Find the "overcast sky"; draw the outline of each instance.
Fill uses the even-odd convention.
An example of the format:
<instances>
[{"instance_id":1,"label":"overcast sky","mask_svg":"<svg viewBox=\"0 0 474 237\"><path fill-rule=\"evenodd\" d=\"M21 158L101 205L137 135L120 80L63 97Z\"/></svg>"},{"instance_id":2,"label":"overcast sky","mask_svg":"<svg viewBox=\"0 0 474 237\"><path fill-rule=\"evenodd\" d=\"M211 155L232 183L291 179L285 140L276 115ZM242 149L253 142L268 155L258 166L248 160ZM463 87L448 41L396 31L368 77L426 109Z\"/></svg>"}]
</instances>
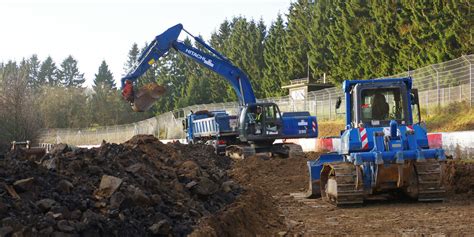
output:
<instances>
[{"instance_id":1,"label":"overcast sky","mask_svg":"<svg viewBox=\"0 0 474 237\"><path fill-rule=\"evenodd\" d=\"M149 42L158 34L178 23L182 23L186 29L195 35L201 34L207 42L211 33L226 19L230 19L234 16L242 16L255 19L263 19L267 26L275 19L278 13L287 14L291 0L141 0L0 0L0 61L18 60L29 57L33 54L37 54L40 60L44 60L50 54L58 66L65 57L72 55L78 60L80 70L84 72L89 86L102 60L106 60L116 80L119 81L124 72L123 67L126 61L128 52L135 41L141 48L145 41Z\"/></svg>"}]
</instances>

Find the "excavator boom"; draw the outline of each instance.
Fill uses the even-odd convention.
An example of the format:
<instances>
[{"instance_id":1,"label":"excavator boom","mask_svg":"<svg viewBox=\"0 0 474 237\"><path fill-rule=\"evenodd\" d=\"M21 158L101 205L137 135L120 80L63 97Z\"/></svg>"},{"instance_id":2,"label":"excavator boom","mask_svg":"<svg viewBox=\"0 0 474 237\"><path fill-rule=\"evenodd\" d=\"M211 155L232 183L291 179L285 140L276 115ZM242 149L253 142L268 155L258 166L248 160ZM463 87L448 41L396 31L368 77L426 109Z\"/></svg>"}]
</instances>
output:
<instances>
[{"instance_id":1,"label":"excavator boom","mask_svg":"<svg viewBox=\"0 0 474 237\"><path fill-rule=\"evenodd\" d=\"M126 80L134 82L148 70L151 66L168 52L172 48L222 76L229 82L239 98L240 105L244 105L257 102L249 79L240 69L235 66L225 57L206 43L200 38L192 35L184 29L181 24L177 24L156 37L147 47L139 57L138 62L126 76L122 78L122 88L126 87ZM139 92L135 94L133 105L134 110L144 111L151 107L157 98L165 91L164 87L155 84L140 88ZM209 50L212 54L205 53L198 49L177 40L182 31L184 31L194 38L194 40Z\"/></svg>"}]
</instances>

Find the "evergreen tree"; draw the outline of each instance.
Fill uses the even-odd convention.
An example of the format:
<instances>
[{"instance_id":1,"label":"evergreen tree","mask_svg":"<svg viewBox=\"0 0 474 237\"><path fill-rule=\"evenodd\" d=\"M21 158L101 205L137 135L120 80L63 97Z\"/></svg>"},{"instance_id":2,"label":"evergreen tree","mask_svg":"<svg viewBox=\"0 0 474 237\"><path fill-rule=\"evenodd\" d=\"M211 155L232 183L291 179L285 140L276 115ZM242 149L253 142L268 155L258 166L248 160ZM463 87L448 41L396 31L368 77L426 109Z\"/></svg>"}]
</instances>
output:
<instances>
[{"instance_id":1,"label":"evergreen tree","mask_svg":"<svg viewBox=\"0 0 474 237\"><path fill-rule=\"evenodd\" d=\"M60 85L60 81L58 80L57 73L57 68L54 62L50 56L48 56L41 64L40 69L38 73L38 82L45 83L49 86L53 87L54 86L58 86Z\"/></svg>"},{"instance_id":2,"label":"evergreen tree","mask_svg":"<svg viewBox=\"0 0 474 237\"><path fill-rule=\"evenodd\" d=\"M306 0L299 0L290 4L289 12L287 17L288 21L287 26L287 32L285 41L286 43L285 47L287 56L289 76L291 79L295 79L307 77L308 71L308 62L309 40L307 36L309 27L311 23L310 7L311 3Z\"/></svg>"},{"instance_id":3,"label":"evergreen tree","mask_svg":"<svg viewBox=\"0 0 474 237\"><path fill-rule=\"evenodd\" d=\"M137 62L138 57L140 52L136 43L134 43L128 53L128 57L127 61L124 66L124 75L126 75L133 67Z\"/></svg>"},{"instance_id":4,"label":"evergreen tree","mask_svg":"<svg viewBox=\"0 0 474 237\"><path fill-rule=\"evenodd\" d=\"M238 67L245 73L246 73L250 80L255 93L257 97L261 97L263 93L260 89L261 80L263 77L262 69L264 64L263 59L263 47L265 32L265 27L262 22L257 24L254 20L248 21L246 18L238 17L233 19L231 23L232 31L228 41L231 46L227 54L234 64Z\"/></svg>"},{"instance_id":5,"label":"evergreen tree","mask_svg":"<svg viewBox=\"0 0 474 237\"><path fill-rule=\"evenodd\" d=\"M76 60L70 55L61 63L61 67L58 71L58 79L63 86L66 87L81 87L81 86L85 81L84 74L79 72L79 70L77 64L77 60Z\"/></svg>"},{"instance_id":6,"label":"evergreen tree","mask_svg":"<svg viewBox=\"0 0 474 237\"><path fill-rule=\"evenodd\" d=\"M209 80L211 84L209 90L209 94L213 102L222 102L235 101L237 98L229 83L225 81L222 77L213 72L204 73ZM220 24L218 31L211 34L210 45L219 52L224 55L228 54L230 50L230 43L228 43L230 36L232 32L231 26L229 21L225 20L224 22Z\"/></svg>"},{"instance_id":7,"label":"evergreen tree","mask_svg":"<svg viewBox=\"0 0 474 237\"><path fill-rule=\"evenodd\" d=\"M107 63L103 60L98 70L98 74L95 74L94 85L94 89L96 92L96 89L101 88L108 89L108 90L116 88L115 81L111 72L108 67Z\"/></svg>"},{"instance_id":8,"label":"evergreen tree","mask_svg":"<svg viewBox=\"0 0 474 237\"><path fill-rule=\"evenodd\" d=\"M288 83L290 79L288 73L288 68L287 59L284 46L285 45L286 31L282 16L278 14L276 21L271 24L267 37L265 41L265 46L263 54L265 64L263 70L262 89L264 93L264 97L282 96L287 92L281 88L281 86Z\"/></svg>"},{"instance_id":9,"label":"evergreen tree","mask_svg":"<svg viewBox=\"0 0 474 237\"><path fill-rule=\"evenodd\" d=\"M45 80L41 81L39 81L39 76L40 64L41 64L36 54L33 54L28 60L28 70L29 68L28 83L29 87L36 89L40 87L45 86L47 82Z\"/></svg>"},{"instance_id":10,"label":"evergreen tree","mask_svg":"<svg viewBox=\"0 0 474 237\"><path fill-rule=\"evenodd\" d=\"M110 105L113 105L113 97L115 90L115 82L112 74L108 68L108 66L104 60L103 60L98 70L98 72L95 76L93 88L95 93L93 95L89 107L94 111L93 116L93 121L98 124L112 124L112 122L116 116L113 112L115 109Z\"/></svg>"}]
</instances>

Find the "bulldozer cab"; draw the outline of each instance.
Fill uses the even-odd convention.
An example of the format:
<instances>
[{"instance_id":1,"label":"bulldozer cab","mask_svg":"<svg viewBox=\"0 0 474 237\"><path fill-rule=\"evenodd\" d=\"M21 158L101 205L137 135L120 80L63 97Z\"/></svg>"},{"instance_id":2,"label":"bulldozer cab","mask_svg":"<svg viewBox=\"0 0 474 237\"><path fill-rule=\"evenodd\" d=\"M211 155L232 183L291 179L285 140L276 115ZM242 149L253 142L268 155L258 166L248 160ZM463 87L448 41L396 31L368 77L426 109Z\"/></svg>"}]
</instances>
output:
<instances>
[{"instance_id":1,"label":"bulldozer cab","mask_svg":"<svg viewBox=\"0 0 474 237\"><path fill-rule=\"evenodd\" d=\"M269 137L277 137L281 135L282 127L282 123L281 114L279 109L277 105L273 103L257 103L255 104L251 104L243 108L241 112L240 119L241 126L240 127L240 136L249 141L268 140Z\"/></svg>"},{"instance_id":2,"label":"bulldozer cab","mask_svg":"<svg viewBox=\"0 0 474 237\"><path fill-rule=\"evenodd\" d=\"M366 127L388 127L391 120L395 120L398 124L407 125L413 124L412 111L412 105L415 100L406 84L401 81L395 82L387 82L381 81L376 83L359 83L354 86L350 93L351 98L350 102L352 127L357 127L361 124Z\"/></svg>"}]
</instances>

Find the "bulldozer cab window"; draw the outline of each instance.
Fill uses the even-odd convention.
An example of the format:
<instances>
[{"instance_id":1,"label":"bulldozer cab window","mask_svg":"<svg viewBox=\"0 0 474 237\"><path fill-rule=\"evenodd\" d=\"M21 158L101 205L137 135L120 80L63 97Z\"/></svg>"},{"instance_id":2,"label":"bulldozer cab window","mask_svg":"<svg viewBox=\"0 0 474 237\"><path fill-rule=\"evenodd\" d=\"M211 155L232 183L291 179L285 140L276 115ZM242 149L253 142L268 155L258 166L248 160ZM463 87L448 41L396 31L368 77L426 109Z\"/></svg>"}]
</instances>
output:
<instances>
[{"instance_id":1,"label":"bulldozer cab window","mask_svg":"<svg viewBox=\"0 0 474 237\"><path fill-rule=\"evenodd\" d=\"M372 89L366 89L362 90L361 97L361 117L364 122L370 122L374 125L378 125L379 121L385 121L396 120L400 123L405 123L404 102L400 92L400 88L374 88Z\"/></svg>"}]
</instances>

